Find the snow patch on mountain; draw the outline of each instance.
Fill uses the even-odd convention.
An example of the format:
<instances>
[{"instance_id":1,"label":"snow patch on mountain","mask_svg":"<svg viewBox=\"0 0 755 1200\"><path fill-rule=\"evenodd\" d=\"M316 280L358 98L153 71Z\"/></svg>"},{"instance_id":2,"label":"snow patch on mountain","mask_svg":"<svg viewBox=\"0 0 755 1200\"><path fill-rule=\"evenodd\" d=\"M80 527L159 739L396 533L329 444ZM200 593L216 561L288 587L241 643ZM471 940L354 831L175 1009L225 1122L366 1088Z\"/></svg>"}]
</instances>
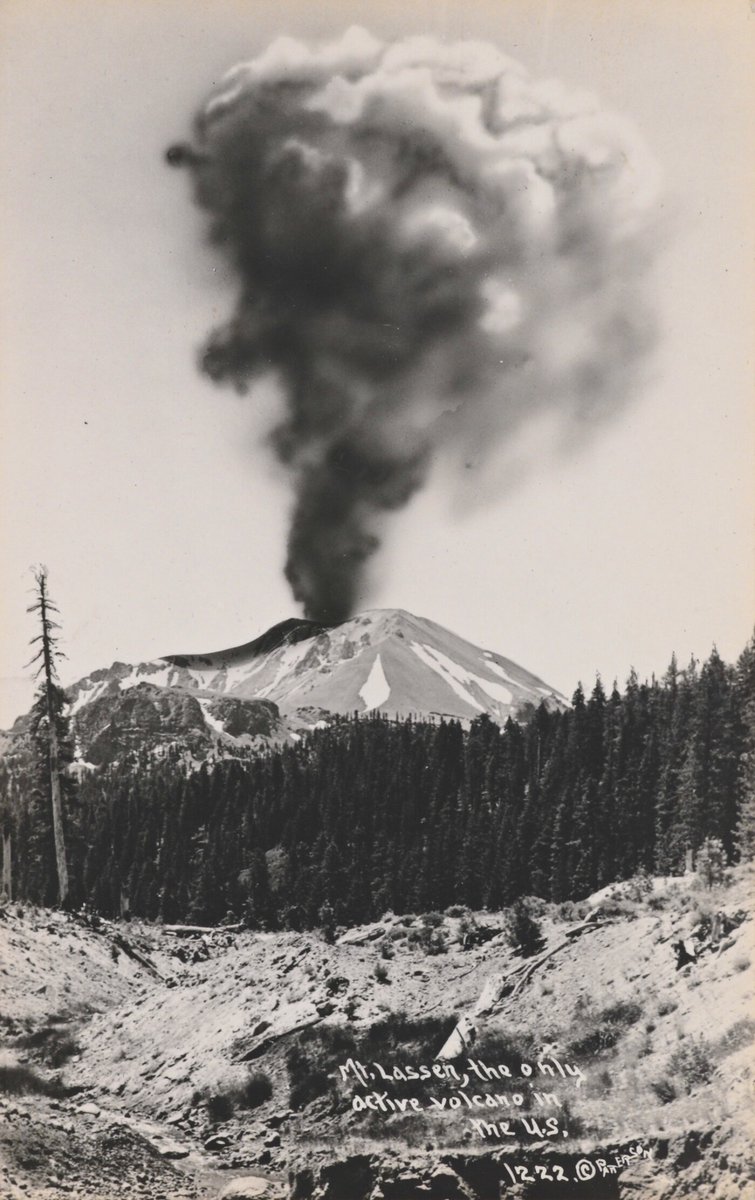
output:
<instances>
[{"instance_id":1,"label":"snow patch on mountain","mask_svg":"<svg viewBox=\"0 0 755 1200\"><path fill-rule=\"evenodd\" d=\"M417 657L439 675L463 701L479 711L483 712L483 706L475 700L465 685L469 680L468 675L454 663L441 653L426 645L413 642L411 647Z\"/></svg>"},{"instance_id":2,"label":"snow patch on mountain","mask_svg":"<svg viewBox=\"0 0 755 1200\"><path fill-rule=\"evenodd\" d=\"M372 710L388 701L391 690L383 669L380 654L377 654L368 676L359 693L364 702L366 712Z\"/></svg>"},{"instance_id":3,"label":"snow patch on mountain","mask_svg":"<svg viewBox=\"0 0 755 1200\"><path fill-rule=\"evenodd\" d=\"M210 711L210 707L211 701L206 699L197 699L207 726L219 734L226 734L226 730L223 722L214 717Z\"/></svg>"}]
</instances>

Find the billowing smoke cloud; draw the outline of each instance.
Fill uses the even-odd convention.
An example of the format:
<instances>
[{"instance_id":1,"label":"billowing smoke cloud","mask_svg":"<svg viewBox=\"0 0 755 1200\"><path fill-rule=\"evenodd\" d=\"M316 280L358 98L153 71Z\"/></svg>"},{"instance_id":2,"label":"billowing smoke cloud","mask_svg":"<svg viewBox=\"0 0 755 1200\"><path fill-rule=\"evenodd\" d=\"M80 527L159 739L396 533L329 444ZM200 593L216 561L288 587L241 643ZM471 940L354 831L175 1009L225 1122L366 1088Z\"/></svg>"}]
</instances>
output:
<instances>
[{"instance_id":1,"label":"billowing smoke cloud","mask_svg":"<svg viewBox=\"0 0 755 1200\"><path fill-rule=\"evenodd\" d=\"M198 203L210 214L212 238L234 267L242 286L234 314L208 340L201 363L210 377L244 388L258 376L272 372L283 385L287 415L271 437L275 452L290 473L295 493L285 572L310 618L333 623L350 616L387 512L403 507L425 479L438 450L451 446L478 457L546 410L557 410L565 430L588 429L627 400L654 335L644 296L644 281L657 205L657 179L652 162L629 123L601 111L591 96L531 79L523 68L490 45L470 42L446 45L422 36L387 45L354 28L333 44L311 47L285 37L276 41L258 58L233 69L196 118L193 143L171 148L167 159L192 169Z\"/></svg>"}]
</instances>

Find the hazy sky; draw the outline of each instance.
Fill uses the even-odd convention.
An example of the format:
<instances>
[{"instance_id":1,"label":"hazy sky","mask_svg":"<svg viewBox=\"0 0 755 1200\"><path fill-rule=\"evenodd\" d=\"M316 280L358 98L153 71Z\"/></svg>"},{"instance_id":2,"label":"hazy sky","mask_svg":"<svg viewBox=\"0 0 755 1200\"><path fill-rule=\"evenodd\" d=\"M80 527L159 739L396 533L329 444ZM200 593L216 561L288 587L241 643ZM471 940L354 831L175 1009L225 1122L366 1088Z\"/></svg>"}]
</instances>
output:
<instances>
[{"instance_id":1,"label":"hazy sky","mask_svg":"<svg viewBox=\"0 0 755 1200\"><path fill-rule=\"evenodd\" d=\"M197 351L211 327L231 312L236 284L203 240L204 221L192 204L187 179L164 165L165 148L188 134L193 113L230 65L256 54L277 34L333 39L356 21L383 38L430 31L439 37L489 39L533 73L597 92L607 107L632 117L664 169L668 235L652 283L663 333L644 386L622 414L568 454L546 453L533 430L536 465L516 489L471 475L461 493L441 471L393 524L361 607L405 607L517 661L569 694L578 680L663 672L671 654L707 656L713 643L731 660L750 635L755 608L753 426L754 95L750 72L755 19L744 0L632 0L632 4L574 0L368 0L275 0L5 0L0 6L0 158L3 174L0 292L2 447L1 726L28 706L29 567L44 561L62 615L67 682L114 660L139 661L164 653L215 649L248 640L296 610L282 574L290 499L287 483L258 443L275 419L279 399L268 385L243 398L215 387L196 370Z\"/></svg>"}]
</instances>

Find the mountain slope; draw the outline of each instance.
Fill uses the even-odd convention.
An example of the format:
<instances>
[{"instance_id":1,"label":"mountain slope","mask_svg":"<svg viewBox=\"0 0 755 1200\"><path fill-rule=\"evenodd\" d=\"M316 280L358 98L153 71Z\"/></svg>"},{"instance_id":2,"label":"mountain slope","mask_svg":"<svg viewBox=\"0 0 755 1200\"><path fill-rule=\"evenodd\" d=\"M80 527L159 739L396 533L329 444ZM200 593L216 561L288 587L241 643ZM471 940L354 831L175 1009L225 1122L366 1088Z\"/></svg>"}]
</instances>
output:
<instances>
[{"instance_id":1,"label":"mountain slope","mask_svg":"<svg viewBox=\"0 0 755 1200\"><path fill-rule=\"evenodd\" d=\"M301 619L287 619L244 645L210 653L170 655L137 665L118 662L89 674L66 690L80 767L105 765L131 752L166 754L176 750L197 762L223 753L244 757L266 747L291 742L335 715L378 713L421 720L456 719L466 724L483 713L502 726L509 717L521 720L543 702L549 709L566 707L566 700L539 678L500 655L478 647L433 622L398 609L370 610L332 628ZM29 717L20 717L1 751L6 759L23 752Z\"/></svg>"},{"instance_id":2,"label":"mountain slope","mask_svg":"<svg viewBox=\"0 0 755 1200\"><path fill-rule=\"evenodd\" d=\"M336 627L327 629L308 621L286 620L245 646L204 654L173 655L135 666L117 663L80 681L70 689L73 714L81 726L80 713L95 704L142 687L188 693L196 699L206 723L219 734L229 729L211 698L220 696L240 701L265 701L298 725L328 714L377 711L399 716L444 717L468 721L484 712L499 724L544 702L550 707L563 705L564 699L541 680L504 657L479 648L430 621L397 609L368 611Z\"/></svg>"}]
</instances>

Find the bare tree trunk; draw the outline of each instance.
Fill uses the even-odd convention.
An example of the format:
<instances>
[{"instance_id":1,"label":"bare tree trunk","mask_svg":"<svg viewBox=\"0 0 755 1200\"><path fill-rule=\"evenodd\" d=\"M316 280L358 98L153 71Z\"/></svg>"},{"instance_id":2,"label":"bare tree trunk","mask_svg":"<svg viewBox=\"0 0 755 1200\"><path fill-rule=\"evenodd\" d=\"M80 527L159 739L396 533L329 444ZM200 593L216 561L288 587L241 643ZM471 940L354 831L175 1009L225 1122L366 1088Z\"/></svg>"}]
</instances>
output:
<instances>
[{"instance_id":1,"label":"bare tree trunk","mask_svg":"<svg viewBox=\"0 0 755 1200\"><path fill-rule=\"evenodd\" d=\"M53 697L53 647L51 643L51 633L52 627L48 613L49 604L46 586L46 574L43 568L37 576L39 591L39 607L42 629L42 653L47 705L48 727L49 765L53 830L60 906L65 906L69 890L69 882L64 840L58 742Z\"/></svg>"},{"instance_id":2,"label":"bare tree trunk","mask_svg":"<svg viewBox=\"0 0 755 1200\"><path fill-rule=\"evenodd\" d=\"M12 901L12 868L11 861L12 845L10 828L6 827L3 831L3 855L2 878L0 882L0 894L4 895L8 901Z\"/></svg>"},{"instance_id":3,"label":"bare tree trunk","mask_svg":"<svg viewBox=\"0 0 755 1200\"><path fill-rule=\"evenodd\" d=\"M60 905L64 906L67 900L69 889L69 882L64 840L57 736L51 694L51 686L48 679L47 693L49 734L49 753L51 798L54 840Z\"/></svg>"}]
</instances>

